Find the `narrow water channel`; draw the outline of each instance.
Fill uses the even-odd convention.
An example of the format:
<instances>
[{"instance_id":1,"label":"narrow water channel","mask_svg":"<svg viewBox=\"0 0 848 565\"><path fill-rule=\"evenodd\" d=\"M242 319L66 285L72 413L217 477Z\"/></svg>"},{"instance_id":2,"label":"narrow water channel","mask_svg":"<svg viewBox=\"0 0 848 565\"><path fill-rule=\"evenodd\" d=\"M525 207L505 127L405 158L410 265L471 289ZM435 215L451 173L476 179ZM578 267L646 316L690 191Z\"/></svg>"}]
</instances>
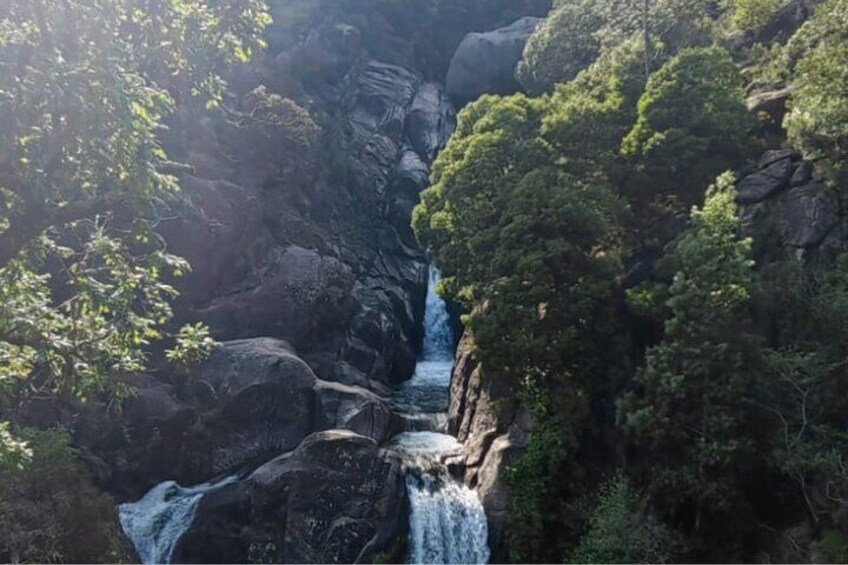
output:
<instances>
[{"instance_id":1,"label":"narrow water channel","mask_svg":"<svg viewBox=\"0 0 848 565\"><path fill-rule=\"evenodd\" d=\"M442 564L465 563L486 563L489 557L487 520L477 494L451 476L444 463L445 458L457 453L462 448L455 438L445 433L449 400L450 381L455 352L449 317L445 303L434 291L439 279L438 271L431 267L425 313L425 332L423 353L412 379L397 388L393 399L396 409L404 416L409 430L393 438L393 446L402 453L406 462L407 486L411 507L409 545L409 562Z\"/></svg>"}]
</instances>

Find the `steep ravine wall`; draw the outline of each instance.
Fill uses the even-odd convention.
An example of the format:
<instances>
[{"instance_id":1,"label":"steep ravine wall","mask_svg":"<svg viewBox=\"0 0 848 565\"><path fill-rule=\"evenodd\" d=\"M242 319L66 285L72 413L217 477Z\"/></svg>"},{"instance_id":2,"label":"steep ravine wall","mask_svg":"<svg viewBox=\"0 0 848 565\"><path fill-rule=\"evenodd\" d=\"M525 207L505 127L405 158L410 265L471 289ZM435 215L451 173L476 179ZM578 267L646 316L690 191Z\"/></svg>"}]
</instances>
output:
<instances>
[{"instance_id":1,"label":"steep ravine wall","mask_svg":"<svg viewBox=\"0 0 848 565\"><path fill-rule=\"evenodd\" d=\"M222 346L188 376L166 370L126 378L136 391L117 415L94 403L75 420L75 436L100 485L121 501L135 500L160 481L175 480L186 486L237 473L239 480L203 498L192 526L176 548L175 559L186 562L301 561L336 562L367 561L405 536L407 504L400 462L381 445L403 426L386 401L390 387L410 377L421 345L428 265L410 227L411 212L429 181L430 165L455 128L456 112L443 81L448 64L420 54L429 43L410 45L409 24L416 14L407 14L404 26L382 11L392 3L362 3L346 11L337 3L273 2L279 23L270 31L270 51L233 75L225 104L230 109L245 109L259 85L306 108L320 131L308 148L292 142L290 132L237 119L232 112L180 115L175 122L169 152L191 167L181 178L183 193L160 227L171 251L187 258L194 268L180 283L179 319L207 322ZM468 30L478 30L460 46L464 91L454 102L485 93L514 91L514 80L500 71L505 56L517 59L536 19L488 32L529 13L545 12L543 0L535 12L484 11L485 21L451 20L439 33L452 39L451 54ZM481 489L497 537L502 535L507 501L499 477L512 444L502 447L504 434L527 425L521 418L492 413L486 399L468 398L469 421L451 427L479 456L468 460L468 483ZM488 433L493 422L498 438Z\"/></svg>"}]
</instances>

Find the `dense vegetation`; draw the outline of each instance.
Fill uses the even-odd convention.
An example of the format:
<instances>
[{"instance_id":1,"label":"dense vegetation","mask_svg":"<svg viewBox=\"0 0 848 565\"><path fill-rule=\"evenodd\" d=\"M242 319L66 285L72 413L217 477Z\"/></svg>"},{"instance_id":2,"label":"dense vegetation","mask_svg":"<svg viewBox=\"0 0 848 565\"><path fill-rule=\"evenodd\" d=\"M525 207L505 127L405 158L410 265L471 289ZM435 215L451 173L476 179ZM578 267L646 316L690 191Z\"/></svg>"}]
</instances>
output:
<instances>
[{"instance_id":1,"label":"dense vegetation","mask_svg":"<svg viewBox=\"0 0 848 565\"><path fill-rule=\"evenodd\" d=\"M814 170L809 174L844 205L848 187L848 0L557 0L527 45L516 76L527 92L507 97L484 96L462 110L456 134L437 160L412 222L419 239L444 275L440 292L461 304L486 379L512 391L534 416L530 446L509 468L511 557L519 562L848 561L848 421L848 239L841 224L821 250L788 246L770 228L750 229L760 211L740 204L737 183L766 149L790 148ZM124 561L112 500L94 486L90 469L60 417L32 418L32 404L43 401L65 415L94 399L117 410L131 392L122 377L167 361L183 374L216 346L203 324L175 324L176 279L191 267L171 253L156 229L180 188L181 146L195 120L229 120L285 130L290 145L258 147L256 160L298 160L292 147L310 143L319 129L304 107L261 86L228 104L227 74L264 47L271 11L297 22L321 10L338 10L371 30L388 24L408 36L431 79L443 78L451 53L471 24L483 30L549 8L548 0L333 0L265 3L261 0L4 0L0 5L0 560L15 562ZM789 101L772 114L753 115L746 107L746 94L784 90ZM306 83L313 67L291 65Z\"/></svg>"},{"instance_id":2,"label":"dense vegetation","mask_svg":"<svg viewBox=\"0 0 848 565\"><path fill-rule=\"evenodd\" d=\"M148 368L153 342L171 340L166 357L180 368L201 359L215 346L202 324L173 328L171 302L177 293L170 282L190 267L170 252L155 228L179 185L176 175L182 166L169 160L163 140L170 124L179 136L179 124L168 121L175 111L212 111L222 103L225 83L221 72L263 46L263 32L270 19L261 0L193 1L151 0L112 0L80 3L55 0L9 0L0 5L0 347L0 559L5 561L54 562L118 561L122 556L112 502L93 487L88 473L64 432L11 427L6 419L25 420L29 401L54 399L65 406L100 395L113 406L130 392L119 377Z\"/></svg>"},{"instance_id":3,"label":"dense vegetation","mask_svg":"<svg viewBox=\"0 0 848 565\"><path fill-rule=\"evenodd\" d=\"M735 185L739 174L768 147L789 146L815 166L815 176L844 198L848 91L848 4L843 0L806 3L813 15L799 27L783 20L792 2L737 0L725 3L560 0L528 43L517 75L533 96L484 97L461 111L458 131L438 160L413 222L419 239L443 271L442 294L465 304L467 325L489 379L509 383L535 417L531 445L509 472L511 554L517 561L844 560L848 534L839 518L846 507L843 305L848 303L847 255L837 246L823 256L774 245L770 235L744 228ZM782 137L764 137L745 107L746 76L775 89L792 86ZM650 256L650 273L633 280L629 268ZM754 40L739 44L740 30Z\"/></svg>"}]
</instances>

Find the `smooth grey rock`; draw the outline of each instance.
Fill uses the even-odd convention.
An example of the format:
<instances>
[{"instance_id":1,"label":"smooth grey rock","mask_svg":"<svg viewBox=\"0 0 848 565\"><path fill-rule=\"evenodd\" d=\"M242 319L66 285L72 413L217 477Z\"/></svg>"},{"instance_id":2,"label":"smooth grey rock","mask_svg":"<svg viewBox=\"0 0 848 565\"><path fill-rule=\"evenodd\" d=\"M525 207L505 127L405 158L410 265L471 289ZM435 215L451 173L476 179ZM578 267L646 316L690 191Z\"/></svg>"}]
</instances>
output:
<instances>
[{"instance_id":1,"label":"smooth grey rock","mask_svg":"<svg viewBox=\"0 0 848 565\"><path fill-rule=\"evenodd\" d=\"M198 367L190 378L214 391L214 397L203 403L204 416L188 430L183 449L187 463L197 476L204 479L236 468L253 459L272 456L277 453L293 449L313 430L316 378L310 367L298 356L286 342L268 338L260 338L224 343L207 362Z\"/></svg>"},{"instance_id":2,"label":"smooth grey rock","mask_svg":"<svg viewBox=\"0 0 848 565\"><path fill-rule=\"evenodd\" d=\"M451 61L447 76L447 92L460 105L474 100L484 94L510 94L521 90L515 76L515 69L523 54L524 45L543 19L527 16L506 27L483 33L471 33L466 36L457 49Z\"/></svg>"},{"instance_id":3,"label":"smooth grey rock","mask_svg":"<svg viewBox=\"0 0 848 565\"><path fill-rule=\"evenodd\" d=\"M262 246L261 224L262 210L260 199L256 193L236 184L226 181L214 181L187 175L180 180L182 188L174 211L176 218L163 221L160 228L162 234L169 243L169 251L187 259L193 268L180 280L181 304L203 303L214 298L219 290L237 285L249 276L250 268L249 259L254 250Z\"/></svg>"},{"instance_id":4,"label":"smooth grey rock","mask_svg":"<svg viewBox=\"0 0 848 565\"><path fill-rule=\"evenodd\" d=\"M253 288L237 294L219 297L198 312L210 325L219 339L233 339L258 335L270 336L287 340L297 347L307 346L321 335L334 331L341 333L355 306L350 297L355 278L351 268L335 258L296 246L279 249L263 272L257 274L259 279Z\"/></svg>"},{"instance_id":5,"label":"smooth grey rock","mask_svg":"<svg viewBox=\"0 0 848 565\"><path fill-rule=\"evenodd\" d=\"M125 383L135 388L136 394L125 401L122 412L117 415L105 410L88 409L78 429L80 441L111 466L103 475L121 486L117 493L120 498L135 499L156 483L169 478L184 484L196 484L296 448L305 437L317 431L332 429L350 430L375 441L387 441L394 425L391 408L387 401L366 389L320 380L287 342L271 338L255 338L222 343L209 359L197 367L175 387L148 376L129 377Z\"/></svg>"},{"instance_id":6,"label":"smooth grey rock","mask_svg":"<svg viewBox=\"0 0 848 565\"><path fill-rule=\"evenodd\" d=\"M386 400L367 390L360 387L349 386L338 383L319 380L316 384L316 396L318 404L316 411L318 420L316 424L316 429L338 429L349 430L380 442L389 439L392 420L392 408Z\"/></svg>"},{"instance_id":7,"label":"smooth grey rock","mask_svg":"<svg viewBox=\"0 0 848 565\"><path fill-rule=\"evenodd\" d=\"M426 83L420 87L416 94L407 117L406 134L411 146L423 160L430 162L434 160L439 150L443 148L454 131L456 124L456 115L452 105L441 85L434 83Z\"/></svg>"},{"instance_id":8,"label":"smooth grey rock","mask_svg":"<svg viewBox=\"0 0 848 565\"><path fill-rule=\"evenodd\" d=\"M295 450L267 462L242 481L206 496L200 503L193 525L178 543L175 554L179 561L198 562L247 562L261 554L266 562L305 563L344 563L365 562L406 534L408 505L402 468L397 456L379 449L375 441L350 432L334 430L311 435ZM222 538L233 543L221 543Z\"/></svg>"},{"instance_id":9,"label":"smooth grey rock","mask_svg":"<svg viewBox=\"0 0 848 565\"><path fill-rule=\"evenodd\" d=\"M763 169L744 178L739 182L737 200L741 204L752 204L766 199L788 187L789 180L793 172L792 162L788 155L780 160L767 161Z\"/></svg>"},{"instance_id":10,"label":"smooth grey rock","mask_svg":"<svg viewBox=\"0 0 848 565\"><path fill-rule=\"evenodd\" d=\"M839 203L835 191L829 188L823 183L814 183L791 189L782 196L779 203L779 223L782 237L785 244L796 247L811 247L821 242L839 221Z\"/></svg>"},{"instance_id":11,"label":"smooth grey rock","mask_svg":"<svg viewBox=\"0 0 848 565\"><path fill-rule=\"evenodd\" d=\"M787 103L796 87L790 86L784 88L773 90L767 90L763 92L758 92L747 97L745 102L747 108L750 112L757 113L763 112L770 115L774 121L780 124L786 112Z\"/></svg>"}]
</instances>

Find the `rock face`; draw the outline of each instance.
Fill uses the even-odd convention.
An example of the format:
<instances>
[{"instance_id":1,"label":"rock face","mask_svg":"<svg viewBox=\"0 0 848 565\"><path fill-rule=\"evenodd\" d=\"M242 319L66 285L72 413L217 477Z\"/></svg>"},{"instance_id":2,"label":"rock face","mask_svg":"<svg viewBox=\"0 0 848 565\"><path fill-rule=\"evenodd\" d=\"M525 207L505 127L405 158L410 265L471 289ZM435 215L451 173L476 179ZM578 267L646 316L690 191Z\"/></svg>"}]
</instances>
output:
<instances>
[{"instance_id":1,"label":"rock face","mask_svg":"<svg viewBox=\"0 0 848 565\"><path fill-rule=\"evenodd\" d=\"M405 535L406 511L405 485L400 462L390 453L380 450L374 440L350 432L330 431L311 435L293 452L269 461L240 482L209 495L201 501L197 518L175 549L175 562L245 562L249 558L255 562L317 563L350 563L367 561L397 538Z\"/></svg>"},{"instance_id":2,"label":"rock face","mask_svg":"<svg viewBox=\"0 0 848 565\"><path fill-rule=\"evenodd\" d=\"M76 428L76 439L96 472L99 483L120 501L135 500L160 481L173 480L188 486L235 473L243 478L204 497L192 528L177 549L177 561L223 562L349 562L365 560L394 543L407 524L406 494L400 464L378 447L402 426L385 399L391 386L411 377L421 343L428 265L410 227L411 212L428 183L431 164L454 130L456 114L444 89L420 63L413 48L376 7L356 7L349 12L308 0L272 5L285 29L271 29L272 51L230 78L225 113L176 118L166 143L169 154L192 168L181 176L182 191L160 228L170 251L188 259L194 270L175 283L183 293L176 306L177 322L205 321L223 346L189 375L175 375L164 368L155 374L126 377L136 394L124 401L119 415L94 404L85 409ZM317 125L317 138L308 145L281 126L251 121L250 102L262 90L295 100Z\"/></svg>"},{"instance_id":3,"label":"rock face","mask_svg":"<svg viewBox=\"0 0 848 565\"><path fill-rule=\"evenodd\" d=\"M182 293L176 309L178 322L205 321L223 346L188 377L167 372L126 377L136 391L117 416L99 405L85 409L75 434L102 485L121 501L136 499L158 482L171 479L187 485L238 473L240 480L204 496L191 529L177 547L177 562L365 562L403 536L407 521L406 494L398 461L379 448L400 426L385 400L389 387L411 377L420 345L427 280L427 261L410 228L411 212L428 183L431 164L454 130L456 114L446 89L436 82L460 38L476 25L488 30L525 13L545 13L547 2L503 2L504 10L477 9L478 22L450 19L451 29L408 33L420 14L403 16L389 3L349 2L290 0L269 2L278 23L269 33L270 51L230 78L224 112L177 117L166 144L169 154L192 168L181 176L183 191L160 226L170 251L188 259L194 269L177 283ZM497 402L503 391L481 390L478 382L463 389L463 436L475 449L466 464L468 483L479 484L499 537L505 523L506 496L500 471L526 440L526 422L517 415L517 406ZM509 27L467 36L450 66L451 95L464 102L483 93L508 93L518 89L512 73L539 18L522 18ZM319 133L310 145L282 127L251 121L250 102L260 86L307 109ZM411 36L439 43L437 57L421 53ZM533 12L519 6L536 3Z\"/></svg>"},{"instance_id":4,"label":"rock face","mask_svg":"<svg viewBox=\"0 0 848 565\"><path fill-rule=\"evenodd\" d=\"M472 33L467 35L457 49L451 61L447 77L447 90L452 99L461 104L474 100L483 94L510 94L521 90L515 76L515 69L522 56L525 44L542 19L528 16L520 19L506 27L483 33Z\"/></svg>"},{"instance_id":5,"label":"rock face","mask_svg":"<svg viewBox=\"0 0 848 565\"><path fill-rule=\"evenodd\" d=\"M814 246L822 242L828 234L839 223L839 203L835 192L822 183L812 183L807 185L794 188L781 197L779 204L780 222L780 228L783 239L786 244L794 247L807 248Z\"/></svg>"},{"instance_id":6,"label":"rock face","mask_svg":"<svg viewBox=\"0 0 848 565\"><path fill-rule=\"evenodd\" d=\"M838 228L843 222L844 213L837 194L823 182L814 178L814 169L811 163L801 161L799 157L788 150L766 151L758 165L758 170L740 179L737 185L743 231L762 244L775 239L779 245L799 250L803 257L811 257L826 249L832 250L842 247L844 236Z\"/></svg>"},{"instance_id":7,"label":"rock face","mask_svg":"<svg viewBox=\"0 0 848 565\"><path fill-rule=\"evenodd\" d=\"M396 60L412 60L373 41L392 42L391 34L366 41L360 28L331 13L312 15L306 32L291 33L301 40L288 42L266 68L230 81L242 99L250 99L263 73L274 73L269 85L292 91L291 80L303 76L298 85L323 131L310 149L294 147L284 131L236 127L213 116L198 124L177 149L195 170L182 178L184 191L171 219L162 226L171 251L187 258L196 268L186 277L178 312L181 319L207 321L217 338L229 340L267 336L289 341L322 378L380 391L411 376L420 340L426 282L426 259L410 229L410 214L428 180L430 165L453 131L456 114L443 88Z\"/></svg>"},{"instance_id":8,"label":"rock face","mask_svg":"<svg viewBox=\"0 0 848 565\"><path fill-rule=\"evenodd\" d=\"M452 376L448 428L464 445L462 457L449 463L452 467L460 469L468 486L477 490L489 521L489 543L493 562L505 562L509 557L507 541L509 494L505 475L507 467L521 455L529 444L531 420L526 410L521 407L513 391L490 374L484 379L482 366L472 353L473 341L467 333L460 343L456 366Z\"/></svg>"},{"instance_id":9,"label":"rock face","mask_svg":"<svg viewBox=\"0 0 848 565\"><path fill-rule=\"evenodd\" d=\"M738 194L737 201L741 204L751 204L762 201L788 187L791 176L794 170L791 153L769 163L761 163L762 169L742 179L738 185Z\"/></svg>"},{"instance_id":10,"label":"rock face","mask_svg":"<svg viewBox=\"0 0 848 565\"><path fill-rule=\"evenodd\" d=\"M81 442L109 464L110 483L121 486L113 490L122 498L135 499L159 481L172 479L187 485L202 482L212 477L233 472L296 449L308 435L321 430L349 430L377 442L384 442L392 432L392 411L387 401L366 389L318 379L312 370L286 342L269 337L226 342L184 382L177 386L167 384L150 377L135 377L128 383L136 388L136 395L126 400L119 419L106 418L101 410L91 409L80 431Z\"/></svg>"}]
</instances>

